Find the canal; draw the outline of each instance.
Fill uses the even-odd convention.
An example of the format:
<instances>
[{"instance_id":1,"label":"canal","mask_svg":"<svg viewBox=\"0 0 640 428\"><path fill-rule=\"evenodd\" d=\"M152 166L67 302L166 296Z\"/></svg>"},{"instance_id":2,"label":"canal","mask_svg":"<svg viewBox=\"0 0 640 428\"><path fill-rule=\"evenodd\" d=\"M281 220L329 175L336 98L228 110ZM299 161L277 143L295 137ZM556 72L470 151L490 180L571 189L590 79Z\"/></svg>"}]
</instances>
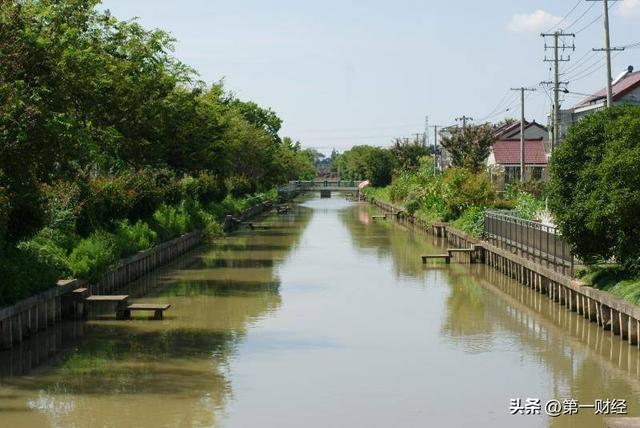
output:
<instances>
[{"instance_id":1,"label":"canal","mask_svg":"<svg viewBox=\"0 0 640 428\"><path fill-rule=\"evenodd\" d=\"M372 221L375 209L365 204L308 196L299 200L290 214L269 216L259 221L266 229L242 231L190 254L127 288L132 295L144 295L142 301L172 303L164 321L135 320L130 322L104 320L65 324L0 355L0 427L515 427L603 427L602 420L592 409L582 408L577 415L559 417L510 415L510 399L574 399L587 406L599 399L626 399L631 415L640 415L640 354L637 349L482 264L422 265L419 255L441 252L443 243L389 221Z\"/></svg>"}]
</instances>

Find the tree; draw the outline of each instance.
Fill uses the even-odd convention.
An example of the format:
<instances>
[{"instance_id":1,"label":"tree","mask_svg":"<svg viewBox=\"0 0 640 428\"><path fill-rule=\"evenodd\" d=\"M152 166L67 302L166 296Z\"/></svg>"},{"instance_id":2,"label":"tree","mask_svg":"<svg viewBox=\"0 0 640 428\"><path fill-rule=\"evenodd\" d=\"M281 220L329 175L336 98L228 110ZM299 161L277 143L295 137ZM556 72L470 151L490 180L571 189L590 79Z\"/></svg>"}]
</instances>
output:
<instances>
[{"instance_id":1,"label":"tree","mask_svg":"<svg viewBox=\"0 0 640 428\"><path fill-rule=\"evenodd\" d=\"M549 205L566 240L570 243L575 254L588 263L613 257L632 273L640 274L640 230L637 225L640 214L640 106L623 106L605 110L588 115L571 127L565 140L554 152L550 165Z\"/></svg>"},{"instance_id":2,"label":"tree","mask_svg":"<svg viewBox=\"0 0 640 428\"><path fill-rule=\"evenodd\" d=\"M341 179L354 180L370 180L372 185L378 187L386 186L391 183L392 175L396 164L395 159L389 150L384 148L362 145L364 146L356 146L340 155L336 160L337 170Z\"/></svg>"},{"instance_id":3,"label":"tree","mask_svg":"<svg viewBox=\"0 0 640 428\"><path fill-rule=\"evenodd\" d=\"M469 126L462 128L457 127L449 129L449 135L444 136L441 141L442 147L448 152L452 159L452 166L468 168L474 171L478 171L484 167L484 163L490 152L490 148L494 142L492 127L486 124L485 125Z\"/></svg>"},{"instance_id":4,"label":"tree","mask_svg":"<svg viewBox=\"0 0 640 428\"><path fill-rule=\"evenodd\" d=\"M433 146L427 146L417 139L409 142L396 137L394 144L390 150L396 161L397 167L402 170L411 171L417 171L420 166L420 159L426 156L429 156L433 154Z\"/></svg>"}]
</instances>

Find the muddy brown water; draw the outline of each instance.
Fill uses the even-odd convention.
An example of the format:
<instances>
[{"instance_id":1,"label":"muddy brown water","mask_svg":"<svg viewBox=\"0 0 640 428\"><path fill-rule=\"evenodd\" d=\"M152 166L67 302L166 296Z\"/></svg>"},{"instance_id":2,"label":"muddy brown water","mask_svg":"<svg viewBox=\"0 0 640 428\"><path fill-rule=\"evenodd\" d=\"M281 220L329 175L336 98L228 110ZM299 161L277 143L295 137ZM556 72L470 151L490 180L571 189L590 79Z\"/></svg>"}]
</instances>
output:
<instances>
[{"instance_id":1,"label":"muddy brown water","mask_svg":"<svg viewBox=\"0 0 640 428\"><path fill-rule=\"evenodd\" d=\"M165 302L173 304L162 322L139 318L129 322L105 320L62 324L8 352L0 353L0 427L492 427L603 427L603 419L588 408L581 408L577 416L510 415L510 399L574 399L587 406L599 399L625 399L630 415L640 415L640 351L486 266L462 264L422 266L420 254L442 252L443 243L389 221L372 221L371 216L379 213L368 205L348 202L341 198L321 199L309 196L300 200L291 215L270 215L258 222L269 229L241 232L202 248L128 287L127 292L145 302Z\"/></svg>"}]
</instances>

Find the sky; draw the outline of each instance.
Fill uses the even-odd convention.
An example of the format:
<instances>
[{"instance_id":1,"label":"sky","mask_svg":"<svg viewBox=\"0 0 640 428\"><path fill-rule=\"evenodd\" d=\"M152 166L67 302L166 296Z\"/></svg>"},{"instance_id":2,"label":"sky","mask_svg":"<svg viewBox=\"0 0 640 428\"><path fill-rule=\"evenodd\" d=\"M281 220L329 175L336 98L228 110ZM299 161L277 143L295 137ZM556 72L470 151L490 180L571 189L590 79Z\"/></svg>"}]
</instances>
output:
<instances>
[{"instance_id":1,"label":"sky","mask_svg":"<svg viewBox=\"0 0 640 428\"><path fill-rule=\"evenodd\" d=\"M562 97L562 108L573 106L586 94L595 92L605 86L604 55L591 50L603 47L604 36L601 1L573 0L466 0L446 1L424 0L318 0L314 1L286 0L104 0L102 6L120 19L136 18L144 27L164 29L176 37L175 56L197 70L202 80L211 83L224 79L225 85L241 99L254 101L275 111L283 120L282 136L289 136L309 147L328 153L334 148L340 151L362 144L389 146L394 137L405 137L424 132L426 115L430 125L450 126L462 115L473 117L476 123L520 116L519 94L509 89L522 86L537 88L537 92L528 92L525 106L527 118L546 124L550 103L549 94L538 83L550 79L550 63L545 63L544 41L540 33L560 28L577 36L565 39L577 49L563 52L572 59L561 64L561 80L567 80L570 93ZM621 0L611 3L610 21L612 46L622 46L640 42L640 0ZM640 48L613 53L613 78L631 64L640 71Z\"/></svg>"}]
</instances>

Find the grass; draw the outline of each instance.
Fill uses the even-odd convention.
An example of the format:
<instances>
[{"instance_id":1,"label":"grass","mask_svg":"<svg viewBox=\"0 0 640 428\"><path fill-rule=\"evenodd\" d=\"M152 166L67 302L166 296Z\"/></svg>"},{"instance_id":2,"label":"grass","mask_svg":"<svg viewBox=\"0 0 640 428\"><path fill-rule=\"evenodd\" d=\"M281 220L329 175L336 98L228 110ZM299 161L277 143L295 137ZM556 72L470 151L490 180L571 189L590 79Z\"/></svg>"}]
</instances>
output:
<instances>
[{"instance_id":1,"label":"grass","mask_svg":"<svg viewBox=\"0 0 640 428\"><path fill-rule=\"evenodd\" d=\"M605 291L628 302L635 304L640 304L640 278L633 278L617 264L600 264L589 267L577 275L587 284L600 290Z\"/></svg>"}]
</instances>

